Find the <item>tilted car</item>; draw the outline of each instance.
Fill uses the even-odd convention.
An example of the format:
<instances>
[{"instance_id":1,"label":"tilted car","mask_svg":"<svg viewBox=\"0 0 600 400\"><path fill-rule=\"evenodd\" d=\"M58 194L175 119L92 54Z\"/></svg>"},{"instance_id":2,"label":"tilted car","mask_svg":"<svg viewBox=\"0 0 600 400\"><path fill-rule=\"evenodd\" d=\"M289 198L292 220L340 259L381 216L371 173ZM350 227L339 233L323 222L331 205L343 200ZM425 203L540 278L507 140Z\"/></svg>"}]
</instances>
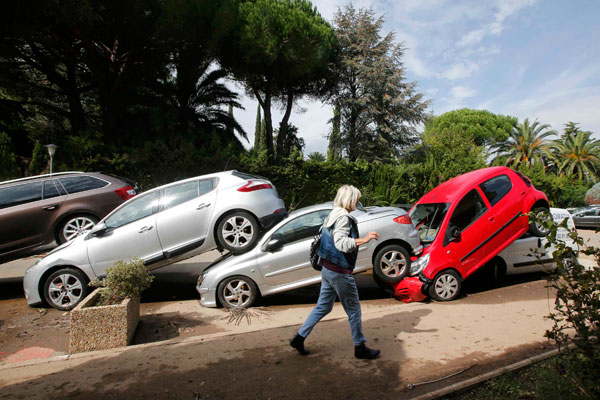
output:
<instances>
[{"instance_id":1,"label":"tilted car","mask_svg":"<svg viewBox=\"0 0 600 400\"><path fill-rule=\"evenodd\" d=\"M574 223L577 228L586 228L595 229L600 227L600 205L595 205L593 206L588 206L575 209L571 212L573 217Z\"/></svg>"},{"instance_id":2,"label":"tilted car","mask_svg":"<svg viewBox=\"0 0 600 400\"><path fill-rule=\"evenodd\" d=\"M183 180L156 188L139 195L120 206L101 221L87 235L82 235L51 252L25 272L23 284L28 304L33 305L45 301L54 308L68 310L76 306L89 291L87 284L92 279L103 275L106 269L117 261L135 258L141 259L149 269L155 269L216 248L223 248L238 254L250 250L259 238L261 230L267 229L286 216L286 210L274 187L269 181L262 178L233 171L228 171Z\"/></svg>"},{"instance_id":3,"label":"tilted car","mask_svg":"<svg viewBox=\"0 0 600 400\"><path fill-rule=\"evenodd\" d=\"M397 284L396 289L415 299L429 297L439 301L449 301L455 299L460 292L461 281L468 277L529 230L535 236L544 237L548 232L541 222L549 209L549 203L545 194L535 189L530 180L520 173L505 167L490 167L463 174L440 185L423 196L410 211L410 216L417 229L424 248L422 256L411 264L410 277ZM528 215L531 211L536 217L530 221ZM378 274L381 279L386 277L382 274ZM387 282L395 282L390 277Z\"/></svg>"},{"instance_id":4,"label":"tilted car","mask_svg":"<svg viewBox=\"0 0 600 400\"><path fill-rule=\"evenodd\" d=\"M139 190L137 184L122 178L100 173L63 172L50 175L43 175L19 179L0 183L0 263L45 251L74 238L78 235L89 230L102 218L119 205L136 195Z\"/></svg>"},{"instance_id":5,"label":"tilted car","mask_svg":"<svg viewBox=\"0 0 600 400\"><path fill-rule=\"evenodd\" d=\"M533 235L528 231L489 261L482 267L495 282L501 281L504 276L538 272L551 272L557 267L552 255L555 249L553 245L546 249L547 239ZM553 221L558 225L567 217L567 230L559 226L556 237L560 241L577 252L579 250L578 245L568 236L569 230L575 229L573 219L566 209L550 208ZM420 284L417 278L407 279L407 282L395 285L394 295L397 299L407 302L423 300L428 297L419 290L413 290ZM441 298L457 295L460 290L460 284L453 284L439 289ZM414 288L410 292L404 289L408 287Z\"/></svg>"},{"instance_id":6,"label":"tilted car","mask_svg":"<svg viewBox=\"0 0 600 400\"><path fill-rule=\"evenodd\" d=\"M313 269L309 260L309 249L314 237L333 208L333 203L325 203L300 209L293 212L284 220L267 232L255 248L250 252L236 256L227 254L205 269L198 279L197 289L201 297L201 305L208 307L224 306L230 308L251 306L259 295L266 296L318 283L321 279L321 273ZM370 231L377 231L381 237L359 247L358 256L354 274L370 269L375 263L390 276L404 276L410 267L411 257L418 255L422 250L418 235L406 211L393 207L373 207L357 209L350 214L357 219L359 231L363 235Z\"/></svg>"}]
</instances>

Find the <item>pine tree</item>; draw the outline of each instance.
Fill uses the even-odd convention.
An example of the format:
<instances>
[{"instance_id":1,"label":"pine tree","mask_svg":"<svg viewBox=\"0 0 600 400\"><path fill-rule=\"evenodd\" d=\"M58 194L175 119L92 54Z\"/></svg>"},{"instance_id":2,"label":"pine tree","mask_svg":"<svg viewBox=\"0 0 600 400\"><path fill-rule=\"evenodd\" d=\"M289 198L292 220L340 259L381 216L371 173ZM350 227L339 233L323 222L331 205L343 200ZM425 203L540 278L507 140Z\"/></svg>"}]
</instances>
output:
<instances>
[{"instance_id":1,"label":"pine tree","mask_svg":"<svg viewBox=\"0 0 600 400\"><path fill-rule=\"evenodd\" d=\"M254 143L254 150L256 151L260 151L261 149L261 139L262 129L261 112L261 108L259 103L257 107L257 112L255 125L254 136L255 134Z\"/></svg>"},{"instance_id":2,"label":"pine tree","mask_svg":"<svg viewBox=\"0 0 600 400\"><path fill-rule=\"evenodd\" d=\"M417 126L425 120L428 102L423 99L423 95L416 92L416 82L405 82L405 71L402 59L405 49L403 45L395 43L394 31L381 37L384 19L375 17L373 10L361 9L357 11L351 4L335 13L334 22L340 47L339 84L332 99L333 104L340 104L341 120L341 145L350 161L358 159L385 161L397 156L402 148L414 143L417 139Z\"/></svg>"},{"instance_id":3,"label":"pine tree","mask_svg":"<svg viewBox=\"0 0 600 400\"><path fill-rule=\"evenodd\" d=\"M332 129L331 133L329 137L329 142L327 156L327 161L330 162L341 159L341 155L340 131L341 119L340 106L337 104L334 110L334 115L332 119Z\"/></svg>"}]
</instances>

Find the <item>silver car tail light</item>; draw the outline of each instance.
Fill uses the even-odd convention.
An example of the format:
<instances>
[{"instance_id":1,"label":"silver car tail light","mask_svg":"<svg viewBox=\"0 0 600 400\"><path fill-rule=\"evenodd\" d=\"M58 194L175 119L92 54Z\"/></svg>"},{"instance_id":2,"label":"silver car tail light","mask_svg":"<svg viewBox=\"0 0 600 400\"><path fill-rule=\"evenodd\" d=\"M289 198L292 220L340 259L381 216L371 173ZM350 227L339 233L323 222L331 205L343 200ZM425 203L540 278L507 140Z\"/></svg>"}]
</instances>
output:
<instances>
[{"instance_id":1,"label":"silver car tail light","mask_svg":"<svg viewBox=\"0 0 600 400\"><path fill-rule=\"evenodd\" d=\"M394 222L402 224L412 224L412 220L410 218L408 214L404 214L393 219Z\"/></svg>"},{"instance_id":2,"label":"silver car tail light","mask_svg":"<svg viewBox=\"0 0 600 400\"><path fill-rule=\"evenodd\" d=\"M269 182L263 181L259 181L249 180L246 184L241 187L237 189L237 191L242 192L251 192L264 189L271 189L274 187Z\"/></svg>"}]
</instances>

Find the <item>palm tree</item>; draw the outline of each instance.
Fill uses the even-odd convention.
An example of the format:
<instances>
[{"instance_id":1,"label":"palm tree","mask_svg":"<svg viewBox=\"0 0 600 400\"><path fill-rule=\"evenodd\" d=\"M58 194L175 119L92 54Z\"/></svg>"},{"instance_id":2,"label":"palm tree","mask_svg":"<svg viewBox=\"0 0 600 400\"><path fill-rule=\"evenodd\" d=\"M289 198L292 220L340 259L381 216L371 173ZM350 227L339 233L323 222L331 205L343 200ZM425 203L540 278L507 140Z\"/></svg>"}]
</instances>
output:
<instances>
[{"instance_id":1,"label":"palm tree","mask_svg":"<svg viewBox=\"0 0 600 400\"><path fill-rule=\"evenodd\" d=\"M318 152L312 152L308 155L308 159L313 161L320 162L325 162L326 160L326 158L322 153Z\"/></svg>"},{"instance_id":2,"label":"palm tree","mask_svg":"<svg viewBox=\"0 0 600 400\"><path fill-rule=\"evenodd\" d=\"M564 135L562 139L553 141L551 145L554 152L554 157L557 163L559 174L564 174L570 176L576 176L581 180L585 178L591 179L593 182L597 182L597 174L600 170L600 140L594 140L590 137L592 133L587 131L578 131L572 135Z\"/></svg>"},{"instance_id":3,"label":"palm tree","mask_svg":"<svg viewBox=\"0 0 600 400\"><path fill-rule=\"evenodd\" d=\"M530 124L527 117L523 123L514 126L508 139L504 142L497 144L495 147L498 157L506 157L506 165L515 168L522 164L531 165L538 162L543 163L543 159L550 156L550 148L549 143L545 138L549 136L558 134L553 130L549 130L550 124L540 124L537 120Z\"/></svg>"}]
</instances>

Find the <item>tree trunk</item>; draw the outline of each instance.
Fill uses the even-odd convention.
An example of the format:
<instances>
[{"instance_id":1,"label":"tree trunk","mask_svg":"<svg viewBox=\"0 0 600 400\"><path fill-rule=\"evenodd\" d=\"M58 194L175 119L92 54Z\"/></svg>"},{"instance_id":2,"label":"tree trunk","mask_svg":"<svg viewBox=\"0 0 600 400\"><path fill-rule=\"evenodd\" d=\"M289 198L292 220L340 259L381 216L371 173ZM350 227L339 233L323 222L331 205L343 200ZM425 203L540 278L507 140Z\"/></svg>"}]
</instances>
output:
<instances>
[{"instance_id":1,"label":"tree trunk","mask_svg":"<svg viewBox=\"0 0 600 400\"><path fill-rule=\"evenodd\" d=\"M285 157L289 155L289 146L286 145L288 142L287 138L288 134L288 124L291 113L293 102L294 97L292 91L289 91L287 96L286 109L285 113L280 123L280 128L277 140L277 157L280 158Z\"/></svg>"},{"instance_id":2,"label":"tree trunk","mask_svg":"<svg viewBox=\"0 0 600 400\"><path fill-rule=\"evenodd\" d=\"M265 131L266 134L264 139L268 157L273 160L274 155L273 140L273 136L272 117L270 109L271 105L271 95L270 91L266 91L263 99L260 95L258 89L252 88L254 94L257 99L263 110Z\"/></svg>"}]
</instances>

